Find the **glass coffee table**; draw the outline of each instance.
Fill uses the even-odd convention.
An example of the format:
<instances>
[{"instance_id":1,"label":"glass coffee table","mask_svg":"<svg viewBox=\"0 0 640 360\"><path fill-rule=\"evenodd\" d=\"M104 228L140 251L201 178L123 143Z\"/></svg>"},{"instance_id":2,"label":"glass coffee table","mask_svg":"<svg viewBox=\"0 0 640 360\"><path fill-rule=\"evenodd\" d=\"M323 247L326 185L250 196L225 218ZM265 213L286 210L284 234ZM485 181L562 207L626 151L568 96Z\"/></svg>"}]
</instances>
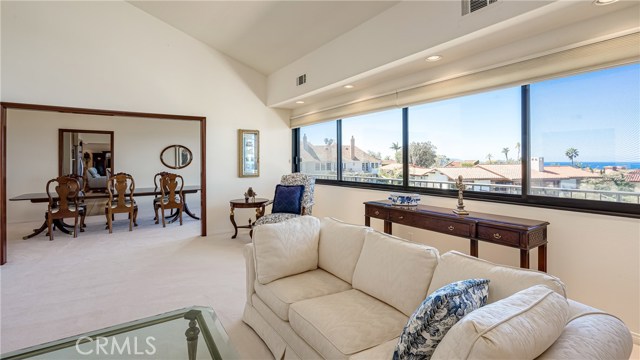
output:
<instances>
[{"instance_id":1,"label":"glass coffee table","mask_svg":"<svg viewBox=\"0 0 640 360\"><path fill-rule=\"evenodd\" d=\"M194 306L102 329L0 355L0 359L58 359L62 360L89 359L142 359L191 360L210 359L214 360L227 359L238 359L238 355L231 345L227 334L212 308Z\"/></svg>"}]
</instances>

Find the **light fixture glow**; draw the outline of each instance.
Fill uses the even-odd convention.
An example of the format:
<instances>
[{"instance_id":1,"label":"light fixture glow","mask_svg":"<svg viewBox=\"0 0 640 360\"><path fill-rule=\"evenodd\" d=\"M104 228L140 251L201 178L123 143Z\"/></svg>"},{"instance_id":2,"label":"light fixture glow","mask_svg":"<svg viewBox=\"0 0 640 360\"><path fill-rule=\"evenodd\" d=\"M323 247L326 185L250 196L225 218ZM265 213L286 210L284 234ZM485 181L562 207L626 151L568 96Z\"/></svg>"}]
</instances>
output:
<instances>
[{"instance_id":1,"label":"light fixture glow","mask_svg":"<svg viewBox=\"0 0 640 360\"><path fill-rule=\"evenodd\" d=\"M296 101L296 104L303 104L306 102L302 101Z\"/></svg>"},{"instance_id":2,"label":"light fixture glow","mask_svg":"<svg viewBox=\"0 0 640 360\"><path fill-rule=\"evenodd\" d=\"M599 6L608 5L616 2L619 0L594 0L593 3L595 5Z\"/></svg>"},{"instance_id":3,"label":"light fixture glow","mask_svg":"<svg viewBox=\"0 0 640 360\"><path fill-rule=\"evenodd\" d=\"M433 55L428 57L427 56L426 61L434 62L442 59L442 56L440 55Z\"/></svg>"},{"instance_id":4,"label":"light fixture glow","mask_svg":"<svg viewBox=\"0 0 640 360\"><path fill-rule=\"evenodd\" d=\"M349 89L355 88L354 87L354 85L345 85L344 88Z\"/></svg>"}]
</instances>

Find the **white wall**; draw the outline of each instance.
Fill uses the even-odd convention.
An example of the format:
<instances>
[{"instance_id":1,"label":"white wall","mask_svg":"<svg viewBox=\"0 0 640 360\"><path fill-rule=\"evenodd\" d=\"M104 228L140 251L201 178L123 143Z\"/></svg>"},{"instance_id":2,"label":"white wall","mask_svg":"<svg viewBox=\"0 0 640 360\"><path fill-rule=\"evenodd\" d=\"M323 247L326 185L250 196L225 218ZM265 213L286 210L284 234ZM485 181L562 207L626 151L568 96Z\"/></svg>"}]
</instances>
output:
<instances>
[{"instance_id":1,"label":"white wall","mask_svg":"<svg viewBox=\"0 0 640 360\"><path fill-rule=\"evenodd\" d=\"M3 2L1 6L1 101L103 109L202 116L207 116L207 143L208 233L229 232L232 228L228 218L228 199L240 197L250 185L260 194L271 194L281 174L290 172L290 131L286 113L266 108L266 77L124 2ZM239 128L261 130L261 176L257 178L237 179L237 132ZM42 185L39 179L31 191L40 191ZM116 157L116 166L127 166ZM8 161L17 155L8 152Z\"/></svg>"},{"instance_id":2,"label":"white wall","mask_svg":"<svg viewBox=\"0 0 640 360\"><path fill-rule=\"evenodd\" d=\"M9 109L7 119L7 151L10 155L7 159L7 194L9 198L25 193L44 192L46 181L58 175L58 129L105 130L114 132L114 143L113 156L115 172L126 172L133 176L137 188L153 187L153 175L163 170L178 173L184 177L185 185L200 185L200 165L199 122L193 121L167 120L57 113L59 112L32 111ZM26 201L15 202L10 200L7 213L8 223L41 220L47 204L32 204ZM160 152L166 147L175 144L184 145L192 151L194 157L192 163L184 169L174 170L165 167L160 160ZM153 212L152 197L144 197L137 200L140 210L140 215L148 216ZM190 195L191 202L198 203L198 195Z\"/></svg>"},{"instance_id":3,"label":"white wall","mask_svg":"<svg viewBox=\"0 0 640 360\"><path fill-rule=\"evenodd\" d=\"M635 335L637 341L640 330L640 220L626 218L503 204L464 200L467 210L548 221L548 273L558 277L566 284L568 297L609 312L621 318ZM364 201L386 199L388 192L330 186L316 185L314 215L319 217L330 216L352 223L364 224ZM393 224L393 234L404 238L434 246L442 253L453 249L469 254L469 240ZM519 250L480 242L479 249L479 258L519 267ZM457 203L456 198L448 198L423 196L420 203L454 209ZM370 225L382 232L383 221L373 218ZM531 267L537 270L537 249L531 252Z\"/></svg>"}]
</instances>

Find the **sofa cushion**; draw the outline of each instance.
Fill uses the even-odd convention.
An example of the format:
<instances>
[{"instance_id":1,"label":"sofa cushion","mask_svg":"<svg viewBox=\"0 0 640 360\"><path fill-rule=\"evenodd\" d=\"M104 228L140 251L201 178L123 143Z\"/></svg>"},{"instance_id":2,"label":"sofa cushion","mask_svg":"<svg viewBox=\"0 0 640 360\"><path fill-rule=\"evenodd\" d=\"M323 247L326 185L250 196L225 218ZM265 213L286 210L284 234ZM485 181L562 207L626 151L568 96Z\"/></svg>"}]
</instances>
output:
<instances>
[{"instance_id":1,"label":"sofa cushion","mask_svg":"<svg viewBox=\"0 0 640 360\"><path fill-rule=\"evenodd\" d=\"M564 284L557 278L542 272L496 264L455 251L451 251L441 255L428 291L429 294L443 286L453 282L471 278L483 278L491 280L489 287L489 297L487 303L491 303L509 296L521 290L540 284L546 285L566 298Z\"/></svg>"},{"instance_id":2,"label":"sofa cushion","mask_svg":"<svg viewBox=\"0 0 640 360\"><path fill-rule=\"evenodd\" d=\"M401 335L393 356L393 360L419 358L429 360L437 346L451 328L468 313L485 305L487 300L489 279L469 279L446 285L428 296L410 318Z\"/></svg>"},{"instance_id":3,"label":"sofa cushion","mask_svg":"<svg viewBox=\"0 0 640 360\"><path fill-rule=\"evenodd\" d=\"M259 283L266 284L277 279L315 269L318 263L318 246L320 223L318 219L310 216L301 216L281 223L260 225L255 228L253 237L256 277Z\"/></svg>"},{"instance_id":4,"label":"sofa cushion","mask_svg":"<svg viewBox=\"0 0 640 360\"><path fill-rule=\"evenodd\" d=\"M255 282L255 291L264 303L280 318L285 321L289 321L288 314L290 304L303 300L344 291L351 289L350 285L325 271L320 269L314 270L276 280L265 285Z\"/></svg>"},{"instance_id":5,"label":"sofa cushion","mask_svg":"<svg viewBox=\"0 0 640 360\"><path fill-rule=\"evenodd\" d=\"M438 250L425 245L414 243L386 234L375 231L366 232L363 248L354 272L352 286L396 308L409 317L426 297L428 288L434 271L438 263Z\"/></svg>"},{"instance_id":6,"label":"sofa cushion","mask_svg":"<svg viewBox=\"0 0 640 360\"><path fill-rule=\"evenodd\" d=\"M351 283L356 265L362 249L366 233L373 230L368 227L348 224L331 218L323 218L321 224L319 246L319 261L318 266L345 281Z\"/></svg>"},{"instance_id":7,"label":"sofa cushion","mask_svg":"<svg viewBox=\"0 0 640 360\"><path fill-rule=\"evenodd\" d=\"M290 324L297 334L313 347L319 354L328 359L337 359L346 358L350 355L378 345L397 337L407 320L406 316L392 307L358 290L353 289L347 291L297 302L290 306L289 315Z\"/></svg>"},{"instance_id":8,"label":"sofa cushion","mask_svg":"<svg viewBox=\"0 0 640 360\"><path fill-rule=\"evenodd\" d=\"M386 342L369 349L360 352L353 355L349 357L349 360L388 360L392 358L393 354L399 338L395 338Z\"/></svg>"},{"instance_id":9,"label":"sofa cushion","mask_svg":"<svg viewBox=\"0 0 640 360\"><path fill-rule=\"evenodd\" d=\"M568 318L569 306L566 299L554 291L543 285L537 285L521 291L509 297L483 307L470 313L452 327L436 349L432 359L533 359L541 354L556 341L564 329Z\"/></svg>"},{"instance_id":10,"label":"sofa cushion","mask_svg":"<svg viewBox=\"0 0 640 360\"><path fill-rule=\"evenodd\" d=\"M302 203L301 203L304 190L304 185L284 185L278 184L276 187L272 209L272 213L280 213L301 214L302 210Z\"/></svg>"}]
</instances>

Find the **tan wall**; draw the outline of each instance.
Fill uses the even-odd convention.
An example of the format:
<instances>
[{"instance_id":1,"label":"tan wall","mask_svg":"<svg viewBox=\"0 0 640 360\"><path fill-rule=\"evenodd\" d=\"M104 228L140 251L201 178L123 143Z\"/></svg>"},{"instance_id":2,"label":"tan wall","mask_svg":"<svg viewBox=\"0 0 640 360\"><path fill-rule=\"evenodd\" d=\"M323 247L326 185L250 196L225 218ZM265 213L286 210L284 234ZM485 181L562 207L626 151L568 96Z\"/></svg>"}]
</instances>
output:
<instances>
[{"instance_id":1,"label":"tan wall","mask_svg":"<svg viewBox=\"0 0 640 360\"><path fill-rule=\"evenodd\" d=\"M548 273L558 277L566 284L568 297L609 312L621 318L635 335L637 341L640 328L640 220L634 219L512 205L475 201L464 201L468 210L549 221L548 234ZM364 224L364 201L386 199L388 192L318 185L316 189L314 215L320 217L329 216L353 223ZM469 254L469 241L459 238L395 224L392 233L404 238L434 246L442 253L453 249ZM483 259L519 267L519 250L480 242L479 255ZM454 209L458 201L453 198L430 197L423 196L420 203ZM537 268L537 249L531 252L531 268ZM371 226L382 231L382 220L372 219Z\"/></svg>"},{"instance_id":2,"label":"tan wall","mask_svg":"<svg viewBox=\"0 0 640 360\"><path fill-rule=\"evenodd\" d=\"M1 6L2 60L1 101L102 109L202 116L207 117L207 143L208 233L230 232L232 228L228 216L229 198L239 198L250 185L261 195L271 193L282 174L290 172L290 130L288 126L288 113L266 108L266 77L125 2L3 2ZM237 178L237 132L239 128L261 130L261 174L259 178ZM133 137L141 141L139 149L147 149L148 131L137 128ZM38 149L44 144L31 143L34 147L29 159L52 156ZM136 170L134 166L124 162L122 156L116 154L116 168ZM158 162L159 150L153 144L147 161ZM42 188L42 177L37 177L29 187L30 192ZM8 152L13 170L21 160L10 159L22 154ZM30 162L27 167L48 166L49 160L34 164ZM116 149L125 136L116 134ZM46 135L47 141L56 142L58 137ZM29 138L13 140L29 142ZM51 174L50 170L43 169L42 173ZM8 211L9 218L18 219ZM83 123L79 128L90 128Z\"/></svg>"}]
</instances>

